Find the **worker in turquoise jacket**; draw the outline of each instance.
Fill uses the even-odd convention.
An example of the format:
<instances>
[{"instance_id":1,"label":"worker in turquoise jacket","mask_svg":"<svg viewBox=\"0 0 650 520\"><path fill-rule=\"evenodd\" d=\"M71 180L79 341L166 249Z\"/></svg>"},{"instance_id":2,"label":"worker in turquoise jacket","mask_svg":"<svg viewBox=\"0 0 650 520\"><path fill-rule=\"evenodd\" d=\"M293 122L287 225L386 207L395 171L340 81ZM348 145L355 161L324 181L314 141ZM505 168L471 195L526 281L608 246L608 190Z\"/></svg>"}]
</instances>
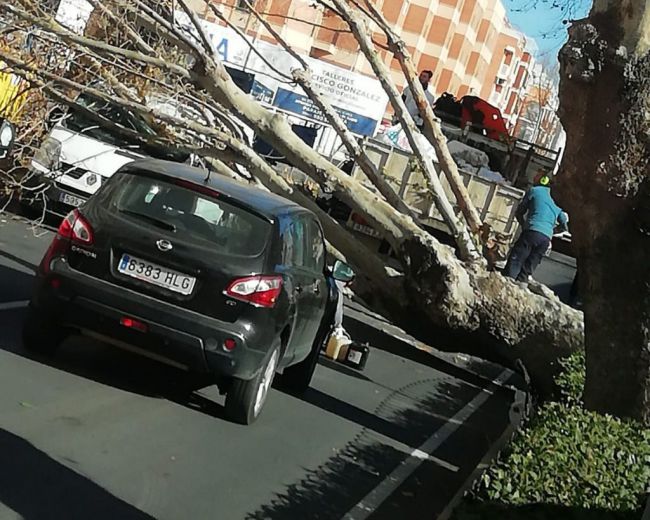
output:
<instances>
[{"instance_id":1,"label":"worker in turquoise jacket","mask_svg":"<svg viewBox=\"0 0 650 520\"><path fill-rule=\"evenodd\" d=\"M542 174L537 177L536 185L527 193L517 209L516 216L522 226L523 230L510 254L504 273L507 276L521 282L526 282L540 263L551 242L556 226L560 225L566 228L568 221L568 216L554 201L551 196L550 179L547 175Z\"/></svg>"}]
</instances>

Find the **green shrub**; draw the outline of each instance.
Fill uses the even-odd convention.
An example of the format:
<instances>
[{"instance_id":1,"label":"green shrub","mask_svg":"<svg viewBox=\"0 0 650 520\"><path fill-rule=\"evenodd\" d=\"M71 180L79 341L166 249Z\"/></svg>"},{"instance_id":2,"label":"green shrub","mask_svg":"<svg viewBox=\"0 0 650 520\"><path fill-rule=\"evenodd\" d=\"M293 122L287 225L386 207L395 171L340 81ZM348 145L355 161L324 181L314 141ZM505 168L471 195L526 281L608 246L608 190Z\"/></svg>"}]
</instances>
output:
<instances>
[{"instance_id":1,"label":"green shrub","mask_svg":"<svg viewBox=\"0 0 650 520\"><path fill-rule=\"evenodd\" d=\"M584 351L579 351L566 358L560 359L561 372L555 380L560 389L563 400L570 404L578 404L582 403L582 396L585 380L585 356Z\"/></svg>"},{"instance_id":2,"label":"green shrub","mask_svg":"<svg viewBox=\"0 0 650 520\"><path fill-rule=\"evenodd\" d=\"M563 402L551 402L543 405L524 428L517 434L508 448L483 475L474 492L474 497L490 503L520 507L529 504L545 504L577 509L624 512L638 510L642 504L643 495L650 480L650 431L639 424L589 412L582 407L581 396L584 383L584 356L579 354L563 361L564 371L557 381L562 390Z\"/></svg>"},{"instance_id":3,"label":"green shrub","mask_svg":"<svg viewBox=\"0 0 650 520\"><path fill-rule=\"evenodd\" d=\"M638 510L646 486L650 479L650 432L636 424L589 412L576 405L549 403L542 407L526 429L522 431L512 443L506 456L499 460L485 472L479 484L479 494L490 500L516 505L535 503L552 504L587 509L604 509L616 511Z\"/></svg>"}]
</instances>

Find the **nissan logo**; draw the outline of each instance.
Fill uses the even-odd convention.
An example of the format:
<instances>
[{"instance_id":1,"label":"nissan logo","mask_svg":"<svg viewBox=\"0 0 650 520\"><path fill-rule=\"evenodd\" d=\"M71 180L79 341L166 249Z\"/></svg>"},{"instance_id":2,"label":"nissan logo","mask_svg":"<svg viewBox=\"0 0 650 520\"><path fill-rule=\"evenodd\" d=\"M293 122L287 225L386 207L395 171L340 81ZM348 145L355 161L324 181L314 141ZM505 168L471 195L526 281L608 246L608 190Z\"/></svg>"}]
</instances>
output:
<instances>
[{"instance_id":1,"label":"nissan logo","mask_svg":"<svg viewBox=\"0 0 650 520\"><path fill-rule=\"evenodd\" d=\"M167 252L173 249L173 247L172 243L166 240L162 239L156 242L156 244L159 250L163 252Z\"/></svg>"}]
</instances>

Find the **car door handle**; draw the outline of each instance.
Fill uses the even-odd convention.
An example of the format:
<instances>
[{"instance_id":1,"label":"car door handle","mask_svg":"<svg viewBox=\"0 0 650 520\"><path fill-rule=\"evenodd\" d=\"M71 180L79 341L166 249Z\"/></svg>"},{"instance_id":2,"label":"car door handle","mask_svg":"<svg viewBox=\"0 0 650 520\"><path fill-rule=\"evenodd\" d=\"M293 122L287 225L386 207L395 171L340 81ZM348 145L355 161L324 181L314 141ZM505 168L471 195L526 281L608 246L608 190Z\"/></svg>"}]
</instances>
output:
<instances>
[{"instance_id":1,"label":"car door handle","mask_svg":"<svg viewBox=\"0 0 650 520\"><path fill-rule=\"evenodd\" d=\"M301 293L303 292L303 287L299 285L298 284L295 288L296 293L300 294Z\"/></svg>"}]
</instances>

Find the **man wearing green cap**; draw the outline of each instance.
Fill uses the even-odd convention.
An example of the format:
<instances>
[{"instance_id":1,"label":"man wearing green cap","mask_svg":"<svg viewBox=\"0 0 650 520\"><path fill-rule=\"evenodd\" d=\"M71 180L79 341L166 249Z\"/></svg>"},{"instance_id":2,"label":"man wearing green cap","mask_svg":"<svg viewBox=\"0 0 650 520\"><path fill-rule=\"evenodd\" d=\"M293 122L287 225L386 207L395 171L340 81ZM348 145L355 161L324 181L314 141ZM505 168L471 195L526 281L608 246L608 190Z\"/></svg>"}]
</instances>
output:
<instances>
[{"instance_id":1,"label":"man wearing green cap","mask_svg":"<svg viewBox=\"0 0 650 520\"><path fill-rule=\"evenodd\" d=\"M555 226L559 225L566 227L568 223L567 214L557 206L551 196L550 189L550 179L546 174L542 173L536 177L536 185L527 193L517 209L516 216L522 226L523 230L512 250L503 274L520 282L526 282L540 263L549 246L554 233Z\"/></svg>"}]
</instances>

